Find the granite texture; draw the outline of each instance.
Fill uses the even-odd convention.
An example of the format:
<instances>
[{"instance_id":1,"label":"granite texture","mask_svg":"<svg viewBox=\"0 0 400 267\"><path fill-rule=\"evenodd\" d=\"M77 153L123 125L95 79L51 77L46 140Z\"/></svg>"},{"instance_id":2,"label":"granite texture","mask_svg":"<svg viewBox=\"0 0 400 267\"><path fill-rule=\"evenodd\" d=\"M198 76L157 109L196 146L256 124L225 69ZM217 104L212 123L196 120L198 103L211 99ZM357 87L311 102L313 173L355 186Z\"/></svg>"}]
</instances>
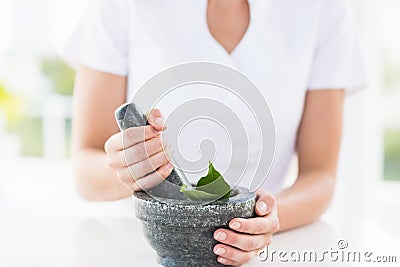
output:
<instances>
[{"instance_id":1,"label":"granite texture","mask_svg":"<svg viewBox=\"0 0 400 267\"><path fill-rule=\"evenodd\" d=\"M157 261L162 265L167 267L206 266L223 266L216 261L217 257L213 252L213 247L218 243L213 237L214 231L219 228L228 228L228 224L230 220L237 217L248 218L254 216L255 194L243 188L235 188L232 195L229 199L216 201L209 204L205 204L201 202L163 198L159 194L156 199L143 192L135 192L134 195L136 216L143 221L143 227L145 236L151 245L156 251L158 256Z\"/></svg>"}]
</instances>

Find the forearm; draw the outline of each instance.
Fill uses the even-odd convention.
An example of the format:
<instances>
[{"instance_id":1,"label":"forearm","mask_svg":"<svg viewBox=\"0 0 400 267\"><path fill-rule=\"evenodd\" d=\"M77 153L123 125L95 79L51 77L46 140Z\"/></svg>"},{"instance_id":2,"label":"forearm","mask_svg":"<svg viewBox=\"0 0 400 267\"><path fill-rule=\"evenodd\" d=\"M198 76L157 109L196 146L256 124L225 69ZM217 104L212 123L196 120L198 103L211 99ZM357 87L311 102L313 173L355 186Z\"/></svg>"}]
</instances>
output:
<instances>
[{"instance_id":1,"label":"forearm","mask_svg":"<svg viewBox=\"0 0 400 267\"><path fill-rule=\"evenodd\" d=\"M280 231L284 231L293 228L309 223L317 219L328 207L333 195L335 183L335 178L333 174L322 171L310 171L300 175L294 184L289 188L283 191L277 195L278 208L280 225Z\"/></svg>"},{"instance_id":2,"label":"forearm","mask_svg":"<svg viewBox=\"0 0 400 267\"><path fill-rule=\"evenodd\" d=\"M91 148L90 148L76 150L73 154L74 170L76 187L78 192L85 200L98 201L117 200L129 196L131 193L117 178L115 171L108 166L106 155L103 150Z\"/></svg>"}]
</instances>

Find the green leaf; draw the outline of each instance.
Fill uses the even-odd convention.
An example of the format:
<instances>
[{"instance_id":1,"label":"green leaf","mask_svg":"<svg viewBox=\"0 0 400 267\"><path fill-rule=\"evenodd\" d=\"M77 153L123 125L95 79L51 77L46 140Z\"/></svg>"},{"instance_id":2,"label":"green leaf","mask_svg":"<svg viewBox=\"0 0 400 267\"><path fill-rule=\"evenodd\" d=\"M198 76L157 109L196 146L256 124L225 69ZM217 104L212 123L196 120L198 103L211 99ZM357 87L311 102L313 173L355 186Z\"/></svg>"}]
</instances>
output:
<instances>
[{"instance_id":1,"label":"green leaf","mask_svg":"<svg viewBox=\"0 0 400 267\"><path fill-rule=\"evenodd\" d=\"M206 193L208 192L201 191L194 189L189 189L185 186L187 185L182 185L180 192L181 192L186 195L189 199L194 200L204 201L209 200L215 200L219 198L219 196L217 195Z\"/></svg>"},{"instance_id":2,"label":"green leaf","mask_svg":"<svg viewBox=\"0 0 400 267\"><path fill-rule=\"evenodd\" d=\"M181 192L185 194L189 198L193 200L209 200L226 199L230 197L231 189L229 185L224 179L222 175L215 169L211 162L209 162L209 167L207 176L201 178L198 182L195 189L189 189L184 186L181 187Z\"/></svg>"}]
</instances>

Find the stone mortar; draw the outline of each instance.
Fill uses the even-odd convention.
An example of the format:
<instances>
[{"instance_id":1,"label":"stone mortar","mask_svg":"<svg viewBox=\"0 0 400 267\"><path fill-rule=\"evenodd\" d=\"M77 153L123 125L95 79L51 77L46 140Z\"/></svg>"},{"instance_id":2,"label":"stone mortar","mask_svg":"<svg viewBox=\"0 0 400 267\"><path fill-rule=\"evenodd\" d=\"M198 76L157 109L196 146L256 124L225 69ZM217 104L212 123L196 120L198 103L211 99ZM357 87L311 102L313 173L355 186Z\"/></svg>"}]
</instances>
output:
<instances>
[{"instance_id":1,"label":"stone mortar","mask_svg":"<svg viewBox=\"0 0 400 267\"><path fill-rule=\"evenodd\" d=\"M156 197L160 200L158 200L143 192L135 192L134 195L136 217L143 221L144 234L152 247L156 250L158 263L167 267L202 267L225 266L217 262L217 257L213 252L213 247L218 243L213 237L214 231L219 228L228 228L228 224L231 219L238 217L245 218L254 217L255 194L250 192L246 189L238 187L232 190L232 195L229 199L216 201L209 204L187 200L181 200Z\"/></svg>"}]
</instances>

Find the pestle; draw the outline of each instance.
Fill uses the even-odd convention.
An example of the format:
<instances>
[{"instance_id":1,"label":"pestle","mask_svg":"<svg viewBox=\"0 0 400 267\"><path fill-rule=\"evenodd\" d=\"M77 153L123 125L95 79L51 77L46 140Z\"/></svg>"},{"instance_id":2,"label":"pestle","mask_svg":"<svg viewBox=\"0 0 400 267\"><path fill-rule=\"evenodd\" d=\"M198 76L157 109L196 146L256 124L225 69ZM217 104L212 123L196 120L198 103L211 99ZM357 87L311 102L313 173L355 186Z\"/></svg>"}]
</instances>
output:
<instances>
[{"instance_id":1,"label":"pestle","mask_svg":"<svg viewBox=\"0 0 400 267\"><path fill-rule=\"evenodd\" d=\"M147 119L145 115L135 103L125 103L115 110L115 117L121 131L125 130L131 127L138 127L148 125ZM179 175L176 169L173 169L170 175L162 182L158 185L147 191L150 195L167 198L176 199L187 199L179 190L182 183L182 179L185 183L187 180L183 173L179 171Z\"/></svg>"}]
</instances>

